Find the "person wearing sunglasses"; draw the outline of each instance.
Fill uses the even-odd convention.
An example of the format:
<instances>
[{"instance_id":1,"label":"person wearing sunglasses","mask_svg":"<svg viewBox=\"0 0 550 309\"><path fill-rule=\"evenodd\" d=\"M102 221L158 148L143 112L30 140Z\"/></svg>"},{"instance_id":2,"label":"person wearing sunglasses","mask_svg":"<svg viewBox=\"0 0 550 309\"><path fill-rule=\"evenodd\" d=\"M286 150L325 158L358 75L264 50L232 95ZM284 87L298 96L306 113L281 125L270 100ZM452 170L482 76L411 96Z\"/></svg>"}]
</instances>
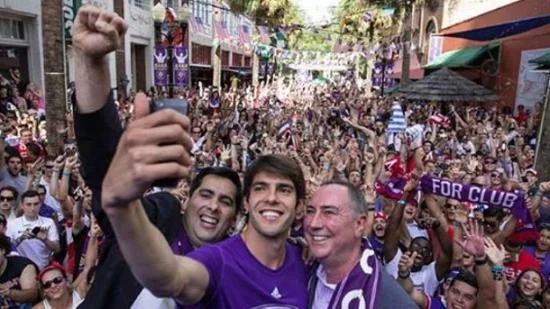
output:
<instances>
[{"instance_id":1,"label":"person wearing sunglasses","mask_svg":"<svg viewBox=\"0 0 550 309\"><path fill-rule=\"evenodd\" d=\"M38 275L38 279L43 297L42 301L34 306L33 309L41 309L64 308L76 309L83 300L85 295L85 290L80 288L80 285L73 289L70 283L67 279L66 271L61 265L56 262L53 262L42 270Z\"/></svg>"},{"instance_id":2,"label":"person wearing sunglasses","mask_svg":"<svg viewBox=\"0 0 550 309\"><path fill-rule=\"evenodd\" d=\"M0 188L0 212L6 219L11 220L17 218L16 202L17 196L18 198L18 193L16 189L10 186L7 186Z\"/></svg>"}]
</instances>

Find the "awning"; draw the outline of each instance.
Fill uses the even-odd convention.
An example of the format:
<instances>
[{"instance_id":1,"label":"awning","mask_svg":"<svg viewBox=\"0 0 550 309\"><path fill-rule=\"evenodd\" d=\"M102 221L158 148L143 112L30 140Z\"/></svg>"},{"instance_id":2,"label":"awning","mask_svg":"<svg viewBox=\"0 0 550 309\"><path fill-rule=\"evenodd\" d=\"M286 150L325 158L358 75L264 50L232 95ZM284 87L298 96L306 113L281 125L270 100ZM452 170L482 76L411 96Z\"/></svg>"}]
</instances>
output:
<instances>
[{"instance_id":1,"label":"awning","mask_svg":"<svg viewBox=\"0 0 550 309\"><path fill-rule=\"evenodd\" d=\"M410 58L410 69L409 71L410 79L414 80L418 80L423 78L424 72L416 54L416 53L412 52ZM401 79L403 63L402 64L403 58L401 54L399 58L394 64L392 78L395 79Z\"/></svg>"},{"instance_id":2,"label":"awning","mask_svg":"<svg viewBox=\"0 0 550 309\"><path fill-rule=\"evenodd\" d=\"M463 49L457 49L446 52L440 55L429 64L424 67L424 69L431 70L437 70L445 67L450 68L471 68L480 66L485 59L492 58L498 59L499 55L498 48L500 48L500 42L492 43L484 46L461 48Z\"/></svg>"},{"instance_id":3,"label":"awning","mask_svg":"<svg viewBox=\"0 0 550 309\"><path fill-rule=\"evenodd\" d=\"M536 58L530 61L529 62L538 66L537 69L550 69L550 52L548 52L539 57Z\"/></svg>"},{"instance_id":4,"label":"awning","mask_svg":"<svg viewBox=\"0 0 550 309\"><path fill-rule=\"evenodd\" d=\"M550 14L545 16L540 16L523 19L501 24L481 28L446 34L441 34L441 36L454 37L477 41L489 41L498 39L522 33L545 25L550 24Z\"/></svg>"}]
</instances>

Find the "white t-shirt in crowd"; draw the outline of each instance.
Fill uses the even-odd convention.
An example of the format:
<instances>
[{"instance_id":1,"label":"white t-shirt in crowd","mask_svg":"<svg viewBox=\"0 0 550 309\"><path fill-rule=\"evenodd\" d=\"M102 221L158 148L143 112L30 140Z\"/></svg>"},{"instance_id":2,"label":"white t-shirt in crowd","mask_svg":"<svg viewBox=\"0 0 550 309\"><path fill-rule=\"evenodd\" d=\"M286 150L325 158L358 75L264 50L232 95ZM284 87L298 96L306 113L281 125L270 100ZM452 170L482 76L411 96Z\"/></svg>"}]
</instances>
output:
<instances>
[{"instance_id":1,"label":"white t-shirt in crowd","mask_svg":"<svg viewBox=\"0 0 550 309\"><path fill-rule=\"evenodd\" d=\"M35 221L27 220L25 216L21 216L10 221L8 221L6 236L10 237L15 242L25 231L30 230L36 227L48 228L48 240L53 241L58 241L59 237L57 229L53 220L52 219L40 216ZM18 244L17 251L20 255L28 258L34 262L42 270L51 260L52 251L48 248L44 242L36 238L31 239L27 239Z\"/></svg>"},{"instance_id":2,"label":"white t-shirt in crowd","mask_svg":"<svg viewBox=\"0 0 550 309\"><path fill-rule=\"evenodd\" d=\"M423 266L421 270L417 272L411 272L410 277L415 287L415 288L423 290L428 295L432 296L436 290L439 283L437 277L435 266L435 261L427 265ZM385 265L386 271L393 277L397 280L398 274L398 264L402 256L402 252L399 248L395 256L390 262Z\"/></svg>"},{"instance_id":3,"label":"white t-shirt in crowd","mask_svg":"<svg viewBox=\"0 0 550 309\"><path fill-rule=\"evenodd\" d=\"M411 223L407 223L406 226L408 231L411 238L412 239L419 237L424 237L429 239L429 236L427 230L422 228L415 222Z\"/></svg>"}]
</instances>

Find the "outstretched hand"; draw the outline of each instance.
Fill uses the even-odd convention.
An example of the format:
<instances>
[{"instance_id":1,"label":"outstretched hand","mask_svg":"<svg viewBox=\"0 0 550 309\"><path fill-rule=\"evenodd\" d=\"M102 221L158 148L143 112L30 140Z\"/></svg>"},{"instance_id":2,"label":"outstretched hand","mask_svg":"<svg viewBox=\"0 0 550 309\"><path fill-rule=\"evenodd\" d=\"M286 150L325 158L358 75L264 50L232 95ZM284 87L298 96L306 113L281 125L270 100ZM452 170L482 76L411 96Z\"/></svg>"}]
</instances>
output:
<instances>
[{"instance_id":1,"label":"outstretched hand","mask_svg":"<svg viewBox=\"0 0 550 309\"><path fill-rule=\"evenodd\" d=\"M463 223L462 225L465 236L465 240L457 240L457 242L463 249L463 250L477 258L483 258L486 253L484 243L484 236L483 227L475 220L470 220L469 225L468 224L469 230Z\"/></svg>"},{"instance_id":2,"label":"outstretched hand","mask_svg":"<svg viewBox=\"0 0 550 309\"><path fill-rule=\"evenodd\" d=\"M190 155L193 142L189 134L190 122L187 117L171 109L166 109L150 114L148 98L142 93L137 93L135 100L135 108L136 120L130 124L120 139L115 155L103 182L102 204L105 210L110 210L119 206L124 206L141 197L154 181L165 179L177 179L187 177L191 172L193 161Z\"/></svg>"}]
</instances>

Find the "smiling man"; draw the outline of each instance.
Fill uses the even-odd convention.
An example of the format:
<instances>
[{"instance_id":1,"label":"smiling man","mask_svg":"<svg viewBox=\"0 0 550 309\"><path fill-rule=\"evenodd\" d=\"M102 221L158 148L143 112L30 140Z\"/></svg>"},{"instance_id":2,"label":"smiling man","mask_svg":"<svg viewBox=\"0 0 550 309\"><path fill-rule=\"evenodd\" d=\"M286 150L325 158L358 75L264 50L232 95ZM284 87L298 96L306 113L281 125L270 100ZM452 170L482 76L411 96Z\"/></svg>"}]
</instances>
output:
<instances>
[{"instance_id":1,"label":"smiling man","mask_svg":"<svg viewBox=\"0 0 550 309\"><path fill-rule=\"evenodd\" d=\"M103 184L102 205L110 219L122 252L133 273L140 282L158 296L175 298L179 303L186 305L196 304L210 308L253 308L265 306L276 306L280 308L305 308L307 304L307 269L301 259L301 249L293 246L286 241L298 207L301 207L305 194L305 182L302 171L296 163L287 157L272 155L260 157L247 168L244 179L245 208L249 216L249 224L243 232L215 245L202 246L185 257L174 255L159 230L148 220L140 202L139 197L147 186L143 185L135 191L128 193L126 187L109 186L112 177L120 178L120 164L127 161L122 156L133 152L132 145L122 144L115 156ZM128 171L126 175L132 184L140 184L141 175ZM202 225L207 228L213 222L212 218L199 215ZM131 129L121 137L121 142L128 140L124 135L133 133ZM235 297L244 293L245 297Z\"/></svg>"},{"instance_id":2,"label":"smiling man","mask_svg":"<svg viewBox=\"0 0 550 309\"><path fill-rule=\"evenodd\" d=\"M310 279L310 308L315 309L339 307L346 308L353 302L360 308L415 308L416 306L405 292L382 268L368 242L363 240L363 236L367 228L367 205L362 195L352 183L334 181L323 184L314 194L306 209L304 220L305 236L312 254L319 262L314 273Z\"/></svg>"}]
</instances>

